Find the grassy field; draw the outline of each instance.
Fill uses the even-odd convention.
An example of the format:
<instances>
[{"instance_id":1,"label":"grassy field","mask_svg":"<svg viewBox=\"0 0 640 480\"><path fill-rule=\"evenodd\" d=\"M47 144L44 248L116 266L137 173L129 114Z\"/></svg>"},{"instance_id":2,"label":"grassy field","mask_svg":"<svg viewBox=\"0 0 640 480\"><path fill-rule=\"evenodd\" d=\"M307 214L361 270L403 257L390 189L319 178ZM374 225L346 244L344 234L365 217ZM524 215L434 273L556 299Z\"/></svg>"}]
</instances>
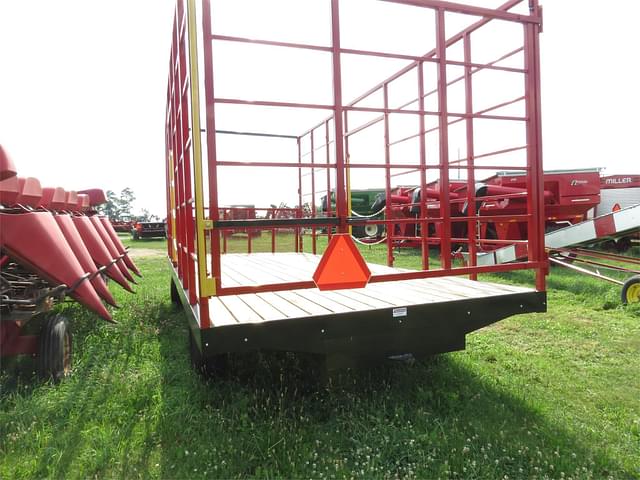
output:
<instances>
[{"instance_id":1,"label":"grassy field","mask_svg":"<svg viewBox=\"0 0 640 480\"><path fill-rule=\"evenodd\" d=\"M466 351L443 355L418 363L386 365L365 371L347 372L321 386L307 379L297 358L269 355L253 363L238 360L230 378L206 382L189 368L187 327L183 314L170 306L168 268L162 254L165 242L150 240L131 243L144 276L133 297L112 285L122 308L113 313L118 325L105 324L75 305L66 305L63 310L74 319L75 363L73 375L57 386L32 379L28 360L21 371L5 371L0 378L0 478L243 478L247 477L332 478L640 478L640 307L620 307L618 288L555 267L549 279L549 313L515 316L469 336ZM398 266L418 267L419 255L403 250L397 254ZM496 276L492 280L525 283L531 280L527 273ZM383 260L384 248L363 248L368 259Z\"/></svg>"}]
</instances>

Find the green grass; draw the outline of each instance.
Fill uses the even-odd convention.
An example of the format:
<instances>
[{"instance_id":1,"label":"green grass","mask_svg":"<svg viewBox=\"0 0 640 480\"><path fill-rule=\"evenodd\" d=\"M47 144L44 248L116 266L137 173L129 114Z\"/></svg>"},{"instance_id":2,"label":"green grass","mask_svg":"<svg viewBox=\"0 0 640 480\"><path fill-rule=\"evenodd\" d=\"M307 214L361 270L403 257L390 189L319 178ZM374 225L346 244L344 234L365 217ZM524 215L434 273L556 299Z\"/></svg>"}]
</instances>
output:
<instances>
[{"instance_id":1,"label":"green grass","mask_svg":"<svg viewBox=\"0 0 640 480\"><path fill-rule=\"evenodd\" d=\"M412 364L387 365L363 371L347 372L320 386L306 378L300 359L270 355L255 362L239 359L231 377L207 383L190 369L187 348L186 318L169 304L169 268L160 256L136 259L145 276L133 297L111 286L123 308L114 312L118 325L105 324L75 305L64 305L65 313L74 319L75 363L73 375L58 385L37 382L26 370L2 373L0 400L0 478L148 478L439 478L640 478L640 307L620 307L618 288L555 267L549 279L549 313L512 317L469 336L466 350ZM490 276L493 281L527 283L531 275L522 272ZM399 266L418 266L419 256L413 251L402 251L396 254ZM385 249L363 247L368 259L384 259ZM163 248L163 241L133 242L132 248Z\"/></svg>"},{"instance_id":2,"label":"green grass","mask_svg":"<svg viewBox=\"0 0 640 480\"><path fill-rule=\"evenodd\" d=\"M120 233L119 237L123 243L126 247L135 248L155 249L162 250L166 251L166 240L162 238L142 238L137 240L133 240L130 234Z\"/></svg>"}]
</instances>

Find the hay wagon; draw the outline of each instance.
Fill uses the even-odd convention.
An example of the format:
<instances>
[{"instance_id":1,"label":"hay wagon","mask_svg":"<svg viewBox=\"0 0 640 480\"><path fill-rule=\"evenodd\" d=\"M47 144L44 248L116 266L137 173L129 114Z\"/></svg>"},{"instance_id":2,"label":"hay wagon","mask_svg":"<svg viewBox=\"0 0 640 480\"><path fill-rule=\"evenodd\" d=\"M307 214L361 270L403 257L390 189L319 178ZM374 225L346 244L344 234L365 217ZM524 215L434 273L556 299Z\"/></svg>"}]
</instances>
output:
<instances>
[{"instance_id":1,"label":"hay wagon","mask_svg":"<svg viewBox=\"0 0 640 480\"><path fill-rule=\"evenodd\" d=\"M537 1L510 0L494 9L434 0L396 0L388 2L341 2L337 0L297 3L257 2L251 11L243 2L177 0L173 25L166 108L166 176L168 248L172 299L187 311L194 364L208 368L223 354L261 350L306 352L325 356L330 367L347 366L403 354L425 355L464 349L466 334L512 315L546 310L545 276L548 268L544 245L544 200L541 140L539 41L542 19ZM351 188L371 188L375 176L390 200L395 181L425 186L436 179L442 194L438 216L427 215L426 195L416 203L418 218L406 219L421 226L420 269L410 270L395 267L393 238L387 237L384 266L365 262L351 235L352 229L403 222L387 213L381 218L352 215ZM475 177L497 171L525 171L526 211L514 214L452 216L448 191L454 172L467 183L466 202L475 204ZM527 222L526 257L508 264L478 265L479 230L486 222ZM242 200L260 207L294 197L294 208L308 213L289 218L230 219L220 213L237 201L233 189L246 192ZM276 232L261 253L254 243L250 253L223 248L225 232L243 230ZM525 288L477 280L480 274L524 269L535 271L535 286ZM470 258L464 267L452 263L452 244L464 244ZM466 225L464 238L451 235L457 221ZM325 209L317 207L329 191L336 197ZM405 36L409 41L393 52L395 36ZM284 250L282 232L288 232L288 252ZM452 138L460 139L453 155ZM383 67L367 68L378 61Z\"/></svg>"}]
</instances>

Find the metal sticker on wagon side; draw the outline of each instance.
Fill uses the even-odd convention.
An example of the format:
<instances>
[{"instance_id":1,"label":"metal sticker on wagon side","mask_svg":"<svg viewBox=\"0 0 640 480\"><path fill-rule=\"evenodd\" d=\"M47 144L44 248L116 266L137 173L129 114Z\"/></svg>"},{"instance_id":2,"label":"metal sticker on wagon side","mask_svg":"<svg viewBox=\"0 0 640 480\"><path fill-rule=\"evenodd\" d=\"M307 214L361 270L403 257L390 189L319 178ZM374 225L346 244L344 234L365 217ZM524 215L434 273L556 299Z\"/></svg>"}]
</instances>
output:
<instances>
[{"instance_id":1,"label":"metal sticker on wagon side","mask_svg":"<svg viewBox=\"0 0 640 480\"><path fill-rule=\"evenodd\" d=\"M407 315L407 307L401 307L397 308L394 308L392 312L393 318L402 317L406 317Z\"/></svg>"}]
</instances>

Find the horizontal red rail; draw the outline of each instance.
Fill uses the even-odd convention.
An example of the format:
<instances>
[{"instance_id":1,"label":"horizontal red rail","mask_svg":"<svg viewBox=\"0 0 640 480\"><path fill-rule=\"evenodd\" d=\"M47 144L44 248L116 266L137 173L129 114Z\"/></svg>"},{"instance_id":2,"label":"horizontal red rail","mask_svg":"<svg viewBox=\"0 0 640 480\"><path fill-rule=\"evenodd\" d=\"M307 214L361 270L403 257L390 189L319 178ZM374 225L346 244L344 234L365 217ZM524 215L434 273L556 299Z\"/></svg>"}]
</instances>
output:
<instances>
[{"instance_id":1,"label":"horizontal red rail","mask_svg":"<svg viewBox=\"0 0 640 480\"><path fill-rule=\"evenodd\" d=\"M448 12L457 13L468 15L485 17L487 19L497 19L521 23L529 23L540 24L542 18L531 15L522 15L505 11L501 8L496 10L493 9L455 3L441 0L383 0L390 3L395 3L420 7L443 10Z\"/></svg>"}]
</instances>

